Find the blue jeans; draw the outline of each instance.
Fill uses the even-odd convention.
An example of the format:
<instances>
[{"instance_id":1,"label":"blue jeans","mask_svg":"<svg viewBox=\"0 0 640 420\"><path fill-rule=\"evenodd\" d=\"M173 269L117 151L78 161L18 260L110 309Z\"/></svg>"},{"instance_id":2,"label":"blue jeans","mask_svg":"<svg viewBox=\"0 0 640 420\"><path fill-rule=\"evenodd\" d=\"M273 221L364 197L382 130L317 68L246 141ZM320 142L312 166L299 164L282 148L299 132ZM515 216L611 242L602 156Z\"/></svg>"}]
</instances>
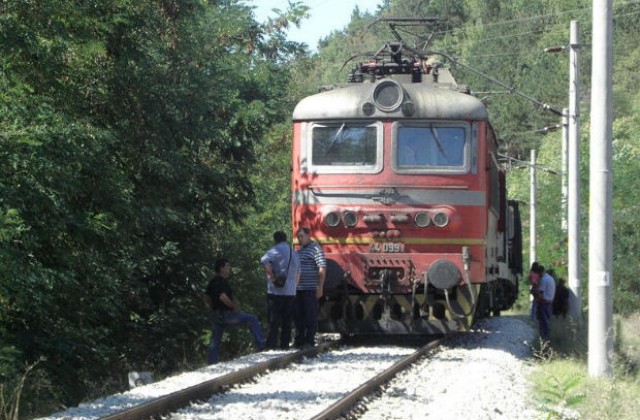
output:
<instances>
[{"instance_id":1,"label":"blue jeans","mask_svg":"<svg viewBox=\"0 0 640 420\"><path fill-rule=\"evenodd\" d=\"M294 343L296 347L300 347L304 345L315 345L315 337L318 327L318 315L319 303L316 294L316 290L298 290L294 302L294 307L293 314L296 331Z\"/></svg>"},{"instance_id":2,"label":"blue jeans","mask_svg":"<svg viewBox=\"0 0 640 420\"><path fill-rule=\"evenodd\" d=\"M211 311L210 317L212 332L211 340L209 345L208 360L208 364L213 364L218 363L220 346L222 339L225 327L230 326L234 327L239 326L248 325L253 336L257 347L260 350L264 349L266 344L258 318L254 315L240 312L226 311Z\"/></svg>"}]
</instances>

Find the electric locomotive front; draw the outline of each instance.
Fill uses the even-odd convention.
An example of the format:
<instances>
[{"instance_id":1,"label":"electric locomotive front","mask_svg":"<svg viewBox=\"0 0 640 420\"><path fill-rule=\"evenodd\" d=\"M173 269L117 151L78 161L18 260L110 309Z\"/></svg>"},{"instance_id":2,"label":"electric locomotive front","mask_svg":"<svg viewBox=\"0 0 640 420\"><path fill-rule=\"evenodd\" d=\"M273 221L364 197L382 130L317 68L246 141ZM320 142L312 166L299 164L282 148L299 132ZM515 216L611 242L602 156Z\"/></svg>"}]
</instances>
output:
<instances>
[{"instance_id":1,"label":"electric locomotive front","mask_svg":"<svg viewBox=\"0 0 640 420\"><path fill-rule=\"evenodd\" d=\"M504 184L496 158L496 145L484 105L456 85L448 70L416 60L402 60L398 53L389 60L378 60L363 64L351 75L351 83L304 99L297 106L294 112L292 211L294 231L305 225L323 248L328 262L325 296L320 307L320 330L350 334L439 334L469 329L474 316L505 309L512 304L517 292L517 276L509 262L509 210L505 201Z\"/></svg>"}]
</instances>

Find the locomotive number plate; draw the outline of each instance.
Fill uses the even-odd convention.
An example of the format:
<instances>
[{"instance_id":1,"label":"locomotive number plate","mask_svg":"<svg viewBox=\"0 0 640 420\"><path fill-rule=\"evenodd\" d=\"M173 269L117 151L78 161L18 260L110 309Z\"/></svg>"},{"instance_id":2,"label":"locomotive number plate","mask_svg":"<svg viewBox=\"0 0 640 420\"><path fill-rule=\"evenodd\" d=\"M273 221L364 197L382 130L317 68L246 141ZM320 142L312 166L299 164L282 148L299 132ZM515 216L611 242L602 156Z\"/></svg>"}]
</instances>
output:
<instances>
[{"instance_id":1,"label":"locomotive number plate","mask_svg":"<svg viewBox=\"0 0 640 420\"><path fill-rule=\"evenodd\" d=\"M370 253L399 253L404 252L406 246L402 243L396 242L386 242L382 243L378 242L370 243Z\"/></svg>"}]
</instances>

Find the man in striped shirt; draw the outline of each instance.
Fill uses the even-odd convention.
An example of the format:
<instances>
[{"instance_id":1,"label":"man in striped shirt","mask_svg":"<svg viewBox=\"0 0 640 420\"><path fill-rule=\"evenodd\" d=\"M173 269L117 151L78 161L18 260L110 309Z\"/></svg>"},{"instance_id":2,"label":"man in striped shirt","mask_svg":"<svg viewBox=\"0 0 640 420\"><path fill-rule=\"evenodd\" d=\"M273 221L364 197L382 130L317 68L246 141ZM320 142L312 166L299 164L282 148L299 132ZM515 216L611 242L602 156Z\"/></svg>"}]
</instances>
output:
<instances>
[{"instance_id":1,"label":"man in striped shirt","mask_svg":"<svg viewBox=\"0 0 640 420\"><path fill-rule=\"evenodd\" d=\"M323 290L326 273L326 259L321 247L317 242L311 240L309 228L301 227L296 233L300 246L298 253L300 261L300 279L297 287L294 305L294 321L296 331L294 345L299 348L315 346L315 337L318 327L318 314L319 300L323 295Z\"/></svg>"}]
</instances>

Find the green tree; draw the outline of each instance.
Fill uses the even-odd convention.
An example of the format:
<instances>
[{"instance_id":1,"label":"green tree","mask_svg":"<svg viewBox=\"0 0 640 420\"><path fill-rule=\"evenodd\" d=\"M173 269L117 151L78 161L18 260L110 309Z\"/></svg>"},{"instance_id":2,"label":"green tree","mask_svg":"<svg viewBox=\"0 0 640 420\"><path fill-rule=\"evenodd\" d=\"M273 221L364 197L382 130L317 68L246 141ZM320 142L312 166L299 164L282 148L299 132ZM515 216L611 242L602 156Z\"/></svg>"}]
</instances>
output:
<instances>
[{"instance_id":1,"label":"green tree","mask_svg":"<svg viewBox=\"0 0 640 420\"><path fill-rule=\"evenodd\" d=\"M299 44L285 43L269 50L267 39L278 38L283 28L255 23L250 8L237 1L201 2L196 0L82 2L59 0L51 2L4 2L0 8L1 95L0 100L0 255L1 349L0 372L14 375L16 366L46 357L38 369L52 387L40 390L39 400L74 404L85 397L123 386L126 370L151 367L160 375L204 358L202 332L206 327L200 295L207 281L207 268L230 240L225 236L250 213L257 200L251 176L267 129L282 119L287 77L286 60L305 51Z\"/></svg>"}]
</instances>

